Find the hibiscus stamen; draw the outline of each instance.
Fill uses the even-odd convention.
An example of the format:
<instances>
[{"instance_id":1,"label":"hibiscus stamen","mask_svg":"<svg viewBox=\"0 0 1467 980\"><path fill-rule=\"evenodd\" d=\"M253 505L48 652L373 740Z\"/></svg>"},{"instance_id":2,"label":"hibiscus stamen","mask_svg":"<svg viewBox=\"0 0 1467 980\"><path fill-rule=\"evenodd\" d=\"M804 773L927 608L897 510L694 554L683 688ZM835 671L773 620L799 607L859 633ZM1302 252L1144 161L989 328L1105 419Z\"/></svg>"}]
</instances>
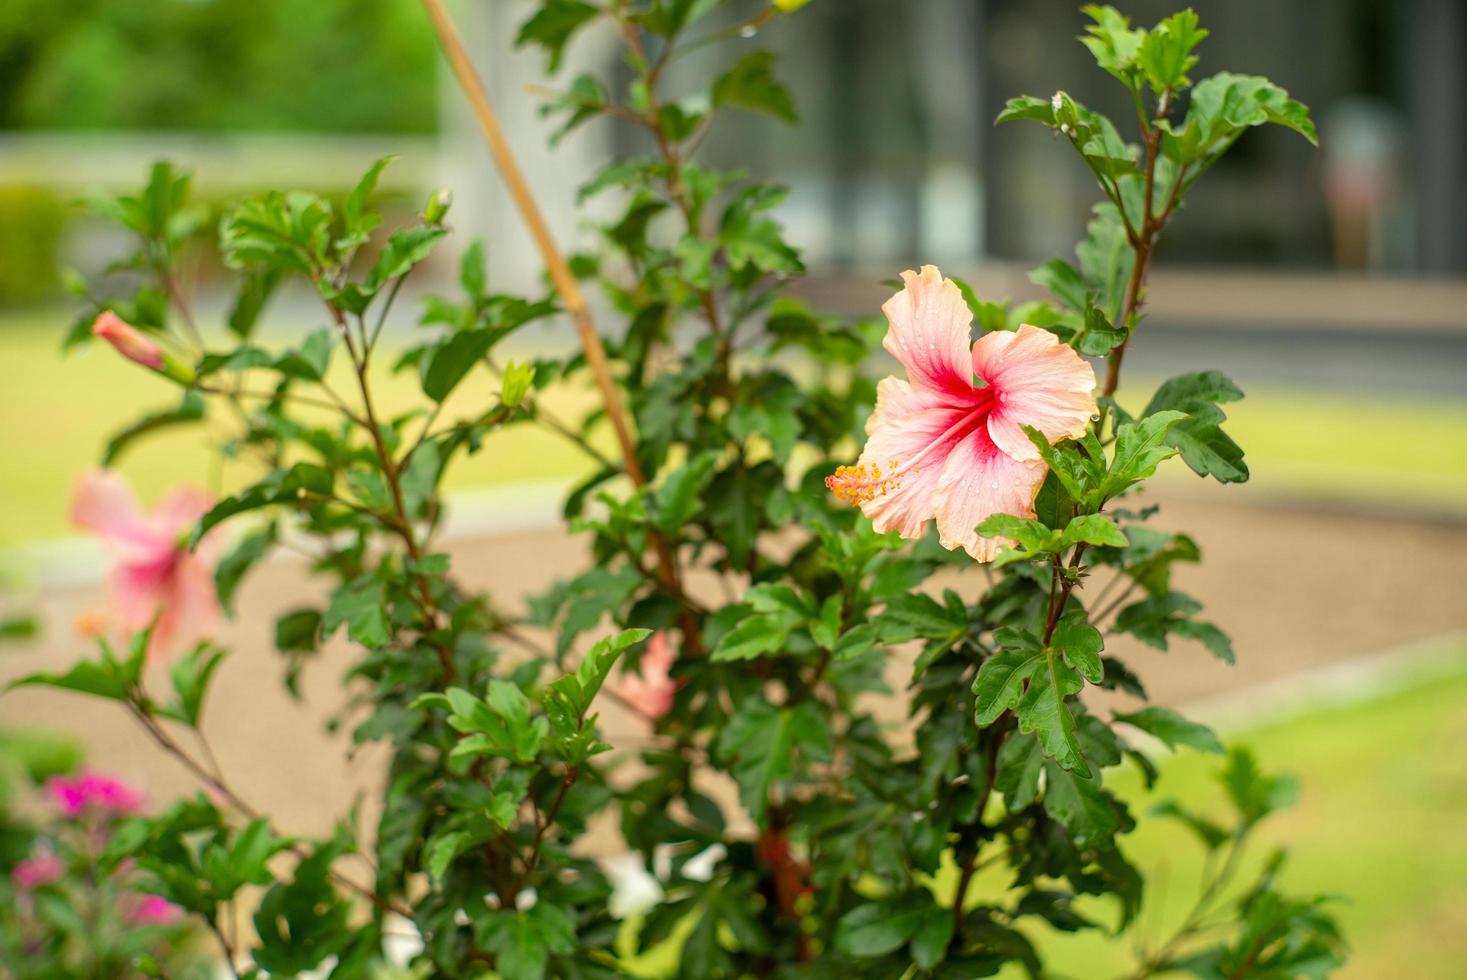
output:
<instances>
[{"instance_id":1,"label":"hibiscus stamen","mask_svg":"<svg viewBox=\"0 0 1467 980\"><path fill-rule=\"evenodd\" d=\"M842 465L824 481L827 487L837 498L856 507L888 492L899 484L900 473L894 460L885 473L879 465L872 464Z\"/></svg>"}]
</instances>

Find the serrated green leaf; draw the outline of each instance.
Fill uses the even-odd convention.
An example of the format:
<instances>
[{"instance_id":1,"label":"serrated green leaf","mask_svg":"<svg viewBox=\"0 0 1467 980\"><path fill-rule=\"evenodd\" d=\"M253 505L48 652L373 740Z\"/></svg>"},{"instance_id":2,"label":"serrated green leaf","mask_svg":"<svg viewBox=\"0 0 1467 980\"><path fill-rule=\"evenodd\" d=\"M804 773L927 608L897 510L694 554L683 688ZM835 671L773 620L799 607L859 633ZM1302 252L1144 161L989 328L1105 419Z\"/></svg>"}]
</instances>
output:
<instances>
[{"instance_id":1,"label":"serrated green leaf","mask_svg":"<svg viewBox=\"0 0 1467 980\"><path fill-rule=\"evenodd\" d=\"M1148 706L1134 712L1114 714L1116 720L1131 725L1156 737L1173 749L1185 745L1205 752L1222 753L1224 748L1216 735L1208 726L1189 721L1170 709L1160 706Z\"/></svg>"}]
</instances>

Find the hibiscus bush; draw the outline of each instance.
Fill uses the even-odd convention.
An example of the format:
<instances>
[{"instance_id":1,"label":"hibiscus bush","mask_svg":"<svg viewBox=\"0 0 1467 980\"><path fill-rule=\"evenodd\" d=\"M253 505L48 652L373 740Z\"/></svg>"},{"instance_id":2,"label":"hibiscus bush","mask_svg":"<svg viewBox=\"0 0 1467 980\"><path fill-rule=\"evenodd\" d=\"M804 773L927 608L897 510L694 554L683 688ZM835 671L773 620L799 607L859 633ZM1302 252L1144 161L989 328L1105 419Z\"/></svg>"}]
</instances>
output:
<instances>
[{"instance_id":1,"label":"hibiscus bush","mask_svg":"<svg viewBox=\"0 0 1467 980\"><path fill-rule=\"evenodd\" d=\"M518 34L556 77L568 43L597 28L621 45L618 69L563 81L543 108L567 131L598 117L627 128L635 154L610 162L580 190L580 199L615 199L590 248L566 257L550 237L441 3L424 2L546 264L549 288L527 296L501 292L485 278L484 244L465 247L456 291L423 303L418 333L400 349L383 327L404 283L450 233L450 197L435 193L414 223L385 233L373 201L380 160L341 201L295 190L248 197L207 229L189 206L187 178L160 164L141 193L96 202L135 235L131 292L88 297L68 344L101 340L179 385L179 401L143 415L105 447L106 464L158 430L207 423L224 455L259 467L247 488L197 508L185 493L146 513L114 475L92 473L79 485L76 518L114 546L113 609L97 628L131 646L28 681L116 700L203 786L201 795L128 822L109 850L213 934L236 974L371 976L397 957L419 976L989 976L1007 967L1043 976L1048 930L1093 930L1137 949L1136 978L1183 970L1202 977L1325 975L1343 954L1327 904L1279 890L1280 856L1246 859L1254 828L1293 793L1239 750L1218 767L1232 810L1204 815L1158 799L1136 812L1105 785L1121 766L1154 780L1156 752L1224 753L1210 729L1146 700L1142 678L1106 648L1115 635L1232 661L1229 638L1170 582L1173 565L1200 559L1191 536L1157 527L1143 485L1163 463L1229 484L1248 479L1243 453L1222 428L1237 386L1206 369L1118 401L1125 351L1144 334L1145 283L1156 246L1193 185L1250 127L1277 123L1315 140L1306 108L1266 79L1222 73L1193 81L1204 31L1189 10L1142 29L1108 7L1090 7L1083 43L1136 104L1132 138L1067 93L1012 99L998 119L1042 124L1094 177L1102 195L1076 253L1034 270L1052 300L1011 306L915 261L875 319L853 323L805 307L786 288L805 268L775 217L785 189L699 160L708 130L735 111L797 120L772 54L739 46L709 80L668 71L684 53L775 28L795 1L749 12L718 0L541 0ZM248 710L209 685L222 656L210 631L250 570L285 545L307 554L330 599L281 611L274 634L288 688L337 633L353 651L337 725L391 751L374 826L346 813L330 838L303 838L256 809L215 762L199 720ZM533 426L584 451L595 472L565 498L565 519L592 557L522 607L461 582L441 541L444 474L467 454L499 452L496 431ZM1128 860L1125 836L1143 818L1183 820L1208 856L1206 875L1174 935L1133 937L1147 872ZM212 246L239 278L221 327L195 322L179 257ZM308 290L327 325L278 348L256 333L273 293ZM577 327L575 351L516 362L501 349L514 334L563 316ZM546 392L594 385L601 406L582 420L557 417ZM418 403L387 413L374 387L388 370L413 377ZM620 736L598 727L599 707L615 700L639 730Z\"/></svg>"}]
</instances>

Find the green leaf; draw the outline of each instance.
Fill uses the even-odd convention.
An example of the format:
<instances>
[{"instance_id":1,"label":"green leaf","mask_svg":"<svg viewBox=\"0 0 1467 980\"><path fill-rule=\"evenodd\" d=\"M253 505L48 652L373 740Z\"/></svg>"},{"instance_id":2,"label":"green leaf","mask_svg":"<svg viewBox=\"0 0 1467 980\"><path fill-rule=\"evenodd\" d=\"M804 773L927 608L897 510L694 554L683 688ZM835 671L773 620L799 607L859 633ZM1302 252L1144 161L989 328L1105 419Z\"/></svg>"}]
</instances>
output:
<instances>
[{"instance_id":1,"label":"green leaf","mask_svg":"<svg viewBox=\"0 0 1467 980\"><path fill-rule=\"evenodd\" d=\"M1124 334L1134 328L1134 323L1122 323L1121 317L1129 280L1134 267L1134 252L1130 245L1120 211L1111 203L1107 201L1093 206L1091 219L1086 227L1086 236L1075 249L1086 289L1094 294L1094 307L1112 328L1109 332L1098 330L1099 323L1086 319L1087 330L1094 327L1107 343L1118 333ZM1077 312L1088 312L1084 304L1076 307ZM1091 347L1102 346L1097 341Z\"/></svg>"},{"instance_id":2,"label":"green leaf","mask_svg":"<svg viewBox=\"0 0 1467 980\"><path fill-rule=\"evenodd\" d=\"M1155 806L1151 811L1153 815L1172 817L1182 822L1192 830L1209 850L1213 850L1222 845L1231 835L1216 823L1182 807L1174 801L1163 801Z\"/></svg>"},{"instance_id":3,"label":"green leaf","mask_svg":"<svg viewBox=\"0 0 1467 980\"><path fill-rule=\"evenodd\" d=\"M442 402L483 358L500 338L500 331L488 328L480 328L453 333L446 341L430 350L425 370L422 375L422 390L436 402Z\"/></svg>"},{"instance_id":4,"label":"green leaf","mask_svg":"<svg viewBox=\"0 0 1467 980\"><path fill-rule=\"evenodd\" d=\"M981 727L991 724L1005 711L1016 707L1022 697L1025 685L1044 662L1044 649L1038 638L1029 632L1005 627L996 634L995 640L1003 648L983 662L973 684L975 699L975 722Z\"/></svg>"},{"instance_id":5,"label":"green leaf","mask_svg":"<svg viewBox=\"0 0 1467 980\"><path fill-rule=\"evenodd\" d=\"M1229 753L1227 766L1222 775L1222 782L1231 800L1246 823L1254 824L1269 814L1292 805L1297 800L1298 790L1296 782L1288 776L1267 776L1261 772L1251 751L1242 747L1235 747Z\"/></svg>"},{"instance_id":6,"label":"green leaf","mask_svg":"<svg viewBox=\"0 0 1467 980\"><path fill-rule=\"evenodd\" d=\"M234 611L234 597L240 582L251 567L267 555L277 540L276 526L272 523L263 529L252 532L241 539L231 552L219 562L215 570L216 591L221 605L232 617Z\"/></svg>"},{"instance_id":7,"label":"green leaf","mask_svg":"<svg viewBox=\"0 0 1467 980\"><path fill-rule=\"evenodd\" d=\"M1081 8L1095 23L1086 26L1086 35L1079 39L1090 51L1098 66L1135 89L1136 62L1146 31L1131 28L1129 18L1122 16L1113 6L1092 4Z\"/></svg>"},{"instance_id":8,"label":"green leaf","mask_svg":"<svg viewBox=\"0 0 1467 980\"><path fill-rule=\"evenodd\" d=\"M721 450L709 449L692 458L684 465L673 471L654 492L656 526L666 531L674 531L692 519L699 506L699 502L712 479L721 454Z\"/></svg>"},{"instance_id":9,"label":"green leaf","mask_svg":"<svg viewBox=\"0 0 1467 980\"><path fill-rule=\"evenodd\" d=\"M715 107L732 106L769 114L790 123L798 122L792 98L787 89L773 77L772 70L777 55L769 51L755 51L746 55L731 69L714 82L712 100Z\"/></svg>"},{"instance_id":10,"label":"green leaf","mask_svg":"<svg viewBox=\"0 0 1467 980\"><path fill-rule=\"evenodd\" d=\"M170 717L192 727L197 727L200 721L204 701L212 675L226 656L225 650L201 646L174 663L170 670L171 680L177 700L169 712Z\"/></svg>"},{"instance_id":11,"label":"green leaf","mask_svg":"<svg viewBox=\"0 0 1467 980\"><path fill-rule=\"evenodd\" d=\"M1133 726L1159 739L1173 749L1185 745L1205 752L1222 753L1224 748L1216 735L1208 726L1189 721L1170 709L1159 706L1149 706L1134 712L1114 714L1116 720Z\"/></svg>"},{"instance_id":12,"label":"green leaf","mask_svg":"<svg viewBox=\"0 0 1467 980\"><path fill-rule=\"evenodd\" d=\"M374 293L389 281L405 274L426 258L441 239L447 235L447 230L439 227L415 227L394 231L362 285L366 293Z\"/></svg>"},{"instance_id":13,"label":"green leaf","mask_svg":"<svg viewBox=\"0 0 1467 980\"><path fill-rule=\"evenodd\" d=\"M159 431L202 421L205 416L205 405L201 396L193 390L186 390L178 407L147 414L112 436L107 443L102 456L102 467L112 467L126 449L142 436L150 435Z\"/></svg>"},{"instance_id":14,"label":"green leaf","mask_svg":"<svg viewBox=\"0 0 1467 980\"><path fill-rule=\"evenodd\" d=\"M538 44L546 52L548 71L553 73L559 68L565 47L574 33L601 13L597 7L579 0L545 0L533 17L523 24L515 40L516 47L532 44Z\"/></svg>"},{"instance_id":15,"label":"green leaf","mask_svg":"<svg viewBox=\"0 0 1467 980\"><path fill-rule=\"evenodd\" d=\"M923 929L934 906L930 893L920 890L900 897L858 906L845 914L836 924L834 942L836 949L845 955L860 958L884 956L899 949ZM945 916L951 923L952 913L949 909Z\"/></svg>"},{"instance_id":16,"label":"green leaf","mask_svg":"<svg viewBox=\"0 0 1467 980\"><path fill-rule=\"evenodd\" d=\"M247 341L253 335L255 326L264 309L283 277L279 269L256 269L246 274L226 319L227 326L233 335L242 341Z\"/></svg>"},{"instance_id":17,"label":"green leaf","mask_svg":"<svg viewBox=\"0 0 1467 980\"><path fill-rule=\"evenodd\" d=\"M1249 477L1242 450L1219 426L1227 418L1217 404L1241 399L1242 393L1233 382L1220 372L1214 370L1184 375L1170 379L1157 390L1144 413L1148 415L1164 409L1186 412L1189 417L1177 422L1167 434L1166 443L1178 449L1187 465L1200 476L1212 476L1221 483L1245 482Z\"/></svg>"},{"instance_id":18,"label":"green leaf","mask_svg":"<svg viewBox=\"0 0 1467 980\"><path fill-rule=\"evenodd\" d=\"M1009 99L1004 109L995 120L995 125L1021 119L1035 120L1049 126L1055 125L1054 111L1051 100L1027 95Z\"/></svg>"},{"instance_id":19,"label":"green leaf","mask_svg":"<svg viewBox=\"0 0 1467 980\"><path fill-rule=\"evenodd\" d=\"M367 210L368 199L373 192L383 169L394 160L396 156L387 156L375 161L343 201L343 217L344 237L339 243L342 248L352 250L368 241L372 232L381 221L381 215Z\"/></svg>"},{"instance_id":20,"label":"green leaf","mask_svg":"<svg viewBox=\"0 0 1467 980\"><path fill-rule=\"evenodd\" d=\"M275 623L275 647L282 652L308 653L316 650L319 644L322 621L322 616L316 609L300 609L283 615Z\"/></svg>"},{"instance_id":21,"label":"green leaf","mask_svg":"<svg viewBox=\"0 0 1467 980\"><path fill-rule=\"evenodd\" d=\"M5 690L28 686L45 686L74 691L109 699L123 701L128 700L140 677L143 658L135 655L124 661L117 660L110 647L103 641L98 659L79 661L66 671L59 673L37 673L22 677L9 683ZM144 638L143 647L145 652L147 632L138 635ZM138 648L134 639L134 654Z\"/></svg>"},{"instance_id":22,"label":"green leaf","mask_svg":"<svg viewBox=\"0 0 1467 980\"><path fill-rule=\"evenodd\" d=\"M496 951L495 970L503 980L541 980L545 976L550 955L566 955L576 951L575 922L566 911L551 902L541 900L525 911L493 910L489 916L480 920L478 939L480 947Z\"/></svg>"},{"instance_id":23,"label":"green leaf","mask_svg":"<svg viewBox=\"0 0 1467 980\"><path fill-rule=\"evenodd\" d=\"M1159 23L1143 37L1137 53L1137 62L1153 90L1158 94L1191 85L1187 74L1199 61L1192 51L1210 32L1198 27L1198 16L1194 11L1187 9L1174 14Z\"/></svg>"},{"instance_id":24,"label":"green leaf","mask_svg":"<svg viewBox=\"0 0 1467 980\"><path fill-rule=\"evenodd\" d=\"M1162 411L1147 416L1139 422L1122 424L1117 431L1113 459L1106 477L1099 489L1102 500L1109 499L1138 482L1152 475L1159 463L1176 454L1176 449L1164 444L1168 429L1187 416L1178 411Z\"/></svg>"},{"instance_id":25,"label":"green leaf","mask_svg":"<svg viewBox=\"0 0 1467 980\"><path fill-rule=\"evenodd\" d=\"M1066 829L1077 846L1084 848L1099 844L1109 849L1111 840L1120 827L1115 807L1102 791L1099 778L1080 771L1070 771L1052 762L1045 762L1045 787L1043 801L1045 810Z\"/></svg>"},{"instance_id":26,"label":"green leaf","mask_svg":"<svg viewBox=\"0 0 1467 980\"><path fill-rule=\"evenodd\" d=\"M1045 754L1065 769L1074 770L1086 776L1090 775L1090 769L1085 760L1077 738L1074 718L1066 704L1066 699L1083 688L1083 680L1050 649L1045 652L1044 662L1032 673L1025 694L1014 710L1021 731L1036 733Z\"/></svg>"},{"instance_id":27,"label":"green leaf","mask_svg":"<svg viewBox=\"0 0 1467 980\"><path fill-rule=\"evenodd\" d=\"M1081 543L1096 546L1125 547L1128 543L1127 539L1109 516L1098 514L1092 514L1073 518L1065 527L1060 537L1060 543L1063 548Z\"/></svg>"},{"instance_id":28,"label":"green leaf","mask_svg":"<svg viewBox=\"0 0 1467 980\"><path fill-rule=\"evenodd\" d=\"M322 632L325 637L331 636L343 625L347 626L349 636L352 641L370 648L385 646L392 638L386 610L383 584L378 579L367 577L342 587L334 593L322 620Z\"/></svg>"},{"instance_id":29,"label":"green leaf","mask_svg":"<svg viewBox=\"0 0 1467 980\"><path fill-rule=\"evenodd\" d=\"M1100 683L1104 676L1104 669L1100 656L1104 643L1101 633L1085 620L1083 612L1068 614L1057 624L1052 639L1053 646L1069 665L1073 667L1092 683Z\"/></svg>"},{"instance_id":30,"label":"green leaf","mask_svg":"<svg viewBox=\"0 0 1467 980\"><path fill-rule=\"evenodd\" d=\"M220 500L202 519L190 536L190 547L195 547L203 535L222 522L239 514L282 503L296 503L313 495L328 495L332 492L333 479L331 473L318 465L307 463L296 463L287 470L274 472L243 492Z\"/></svg>"},{"instance_id":31,"label":"green leaf","mask_svg":"<svg viewBox=\"0 0 1467 980\"><path fill-rule=\"evenodd\" d=\"M761 700L750 700L739 706L717 737L716 754L732 764L741 802L758 825L764 825L771 785L794 774L796 752L817 760L829 759L831 751L831 734L817 704L804 700L793 707L777 708Z\"/></svg>"}]
</instances>

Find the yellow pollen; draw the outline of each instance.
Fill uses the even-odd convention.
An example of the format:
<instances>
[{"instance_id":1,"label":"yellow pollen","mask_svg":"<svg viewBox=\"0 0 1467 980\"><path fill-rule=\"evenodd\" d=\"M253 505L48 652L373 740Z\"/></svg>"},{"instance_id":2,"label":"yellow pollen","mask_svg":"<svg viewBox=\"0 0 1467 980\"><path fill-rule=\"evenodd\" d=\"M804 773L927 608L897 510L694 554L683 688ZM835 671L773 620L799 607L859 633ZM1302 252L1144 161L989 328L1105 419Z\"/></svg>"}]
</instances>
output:
<instances>
[{"instance_id":1,"label":"yellow pollen","mask_svg":"<svg viewBox=\"0 0 1467 980\"><path fill-rule=\"evenodd\" d=\"M840 465L833 475L827 477L825 481L827 487L837 498L854 506L858 506L876 498L900 486L900 473L894 460L885 474L879 465L858 464L853 466Z\"/></svg>"}]
</instances>

